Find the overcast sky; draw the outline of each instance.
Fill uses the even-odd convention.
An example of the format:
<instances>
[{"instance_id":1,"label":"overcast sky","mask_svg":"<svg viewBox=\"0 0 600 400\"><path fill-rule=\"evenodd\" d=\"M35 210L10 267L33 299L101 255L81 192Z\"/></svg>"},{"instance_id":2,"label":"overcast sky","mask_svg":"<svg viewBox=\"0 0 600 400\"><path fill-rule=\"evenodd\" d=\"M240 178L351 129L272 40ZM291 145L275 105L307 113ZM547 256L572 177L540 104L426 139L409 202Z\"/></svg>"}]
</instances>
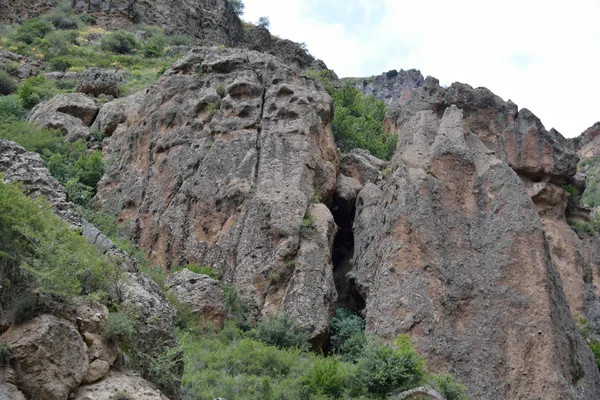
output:
<instances>
[{"instance_id":1,"label":"overcast sky","mask_svg":"<svg viewBox=\"0 0 600 400\"><path fill-rule=\"evenodd\" d=\"M255 22L262 16L269 16L272 34L306 44L311 54L321 59L341 77L372 76L393 69L418 69L426 76L430 75L439 79L442 85L457 81L467 83L474 87L485 86L505 100L511 99L521 108L528 108L540 118L547 129L554 127L566 137L575 137L600 119L600 0L506 0L493 2L478 0L244 0L246 7L243 19Z\"/></svg>"}]
</instances>

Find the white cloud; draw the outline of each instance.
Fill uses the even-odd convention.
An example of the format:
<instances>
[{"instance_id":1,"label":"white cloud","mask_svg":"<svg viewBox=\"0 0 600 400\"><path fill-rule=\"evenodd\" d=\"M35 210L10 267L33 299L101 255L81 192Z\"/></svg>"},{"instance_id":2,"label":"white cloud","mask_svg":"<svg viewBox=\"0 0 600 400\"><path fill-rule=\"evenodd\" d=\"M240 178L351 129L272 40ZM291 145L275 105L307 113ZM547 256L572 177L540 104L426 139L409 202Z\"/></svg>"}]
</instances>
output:
<instances>
[{"instance_id":1,"label":"white cloud","mask_svg":"<svg viewBox=\"0 0 600 400\"><path fill-rule=\"evenodd\" d=\"M339 3L342 8L360 7L369 23L363 24L333 18L329 20L316 12L338 2L311 0L246 0L245 20L256 21L262 14L270 17L272 33L300 42L305 42L313 55L322 59L341 76L370 76L392 69L420 69L424 75L434 75L441 83L464 82L476 87L485 86L505 99L511 99L521 107L526 107L539 116L547 128L554 127L569 138L575 136L600 119L600 81L597 77L600 66L600 25L596 20L600 14L600 3L596 0L574 0L570 2L551 0L507 0L493 3L476 0L423 0L419 1L389 0L349 0ZM383 16L377 11L384 6Z\"/></svg>"}]
</instances>

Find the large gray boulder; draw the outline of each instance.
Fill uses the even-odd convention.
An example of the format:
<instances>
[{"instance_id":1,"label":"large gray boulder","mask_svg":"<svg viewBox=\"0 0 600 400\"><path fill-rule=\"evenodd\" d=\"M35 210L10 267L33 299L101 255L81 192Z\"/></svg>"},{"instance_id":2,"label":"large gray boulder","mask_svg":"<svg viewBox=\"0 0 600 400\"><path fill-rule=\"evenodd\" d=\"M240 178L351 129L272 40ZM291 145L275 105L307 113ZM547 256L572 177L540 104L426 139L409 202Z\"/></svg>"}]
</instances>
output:
<instances>
[{"instance_id":1,"label":"large gray boulder","mask_svg":"<svg viewBox=\"0 0 600 400\"><path fill-rule=\"evenodd\" d=\"M101 380L94 383L80 386L74 393L74 400L113 400L116 393L125 393L131 396L132 399L139 400L170 400L165 395L142 378L129 372L110 371L108 375Z\"/></svg>"},{"instance_id":2,"label":"large gray boulder","mask_svg":"<svg viewBox=\"0 0 600 400\"><path fill-rule=\"evenodd\" d=\"M217 327L222 327L225 316L225 311L223 305L223 291L218 280L213 279L206 275L194 273L186 268L181 271L171 274L165 280L165 285L181 302L189 307L193 312L199 316L203 324L211 324Z\"/></svg>"},{"instance_id":3,"label":"large gray boulder","mask_svg":"<svg viewBox=\"0 0 600 400\"><path fill-rule=\"evenodd\" d=\"M76 89L76 93L82 93L95 96L102 95L112 96L116 98L119 97L118 80L117 74L108 70L97 68L89 68L80 75Z\"/></svg>"},{"instance_id":4,"label":"large gray boulder","mask_svg":"<svg viewBox=\"0 0 600 400\"><path fill-rule=\"evenodd\" d=\"M125 124L119 125L104 148L110 167L99 185L96 201L118 212L126 230L136 237L139 246L149 250L153 262L170 267L190 263L210 266L221 272L224 280L235 285L243 296L254 300L263 314L272 311L291 312L292 302L284 299L283 292L293 293L300 302L303 295L319 308L312 309L296 307L294 313L316 337L325 335L333 301L330 251L321 238L310 252L315 257L312 264L324 281L322 285L303 285L309 274L294 267L301 265L298 255L304 252L300 231L314 193L320 193L324 202L330 201L335 190L338 156L331 132L332 102L325 90L272 56L238 49L197 48L177 62L147 93ZM294 289L295 284L311 289L310 293Z\"/></svg>"},{"instance_id":5,"label":"large gray boulder","mask_svg":"<svg viewBox=\"0 0 600 400\"><path fill-rule=\"evenodd\" d=\"M79 139L87 139L90 135L89 127L93 122L97 114L99 109L94 100L86 95L75 93L58 95L47 101L41 103L34 107L29 115L27 121L36 123L40 128L54 129L58 129L64 134L67 141L75 141Z\"/></svg>"},{"instance_id":6,"label":"large gray boulder","mask_svg":"<svg viewBox=\"0 0 600 400\"><path fill-rule=\"evenodd\" d=\"M79 386L88 367L87 347L80 334L71 323L60 319L52 315L43 315L21 325L14 325L0 337L0 342L6 342L13 348L13 357L11 362L14 363L18 386L29 398L49 400L66 400L73 389Z\"/></svg>"}]
</instances>

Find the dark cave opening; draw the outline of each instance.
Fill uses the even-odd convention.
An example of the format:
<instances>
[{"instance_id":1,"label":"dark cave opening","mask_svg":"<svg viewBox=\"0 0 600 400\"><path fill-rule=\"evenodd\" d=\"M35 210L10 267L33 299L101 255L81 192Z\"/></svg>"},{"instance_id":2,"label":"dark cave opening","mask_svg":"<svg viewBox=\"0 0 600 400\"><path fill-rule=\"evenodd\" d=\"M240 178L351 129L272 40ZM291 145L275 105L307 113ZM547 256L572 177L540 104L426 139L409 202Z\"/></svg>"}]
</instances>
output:
<instances>
[{"instance_id":1,"label":"dark cave opening","mask_svg":"<svg viewBox=\"0 0 600 400\"><path fill-rule=\"evenodd\" d=\"M354 246L354 234L353 229L355 213L355 199L347 200L340 198L335 194L333 202L332 212L335 221L339 228L334 240L332 251L333 275L338 297L336 308L343 307L347 308L356 313L360 313L365 308L366 304L365 300L357 288L356 281L352 273Z\"/></svg>"}]
</instances>

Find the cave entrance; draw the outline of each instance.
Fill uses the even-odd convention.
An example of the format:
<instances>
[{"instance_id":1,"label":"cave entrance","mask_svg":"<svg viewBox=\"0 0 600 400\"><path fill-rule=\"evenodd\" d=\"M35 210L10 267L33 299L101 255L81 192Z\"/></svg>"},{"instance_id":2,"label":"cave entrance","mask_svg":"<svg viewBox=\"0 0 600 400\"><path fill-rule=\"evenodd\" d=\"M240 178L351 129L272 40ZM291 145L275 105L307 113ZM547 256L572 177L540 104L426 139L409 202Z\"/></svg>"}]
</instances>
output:
<instances>
[{"instance_id":1,"label":"cave entrance","mask_svg":"<svg viewBox=\"0 0 600 400\"><path fill-rule=\"evenodd\" d=\"M359 291L356 285L356 281L351 272L352 268L352 261L354 249L354 236L353 229L355 213L355 199L347 200L342 199L336 195L334 197L332 212L335 221L339 228L334 241L332 251L333 275L338 297L336 308L343 307L350 309L354 312L359 313L365 308L366 304L365 300Z\"/></svg>"}]
</instances>

